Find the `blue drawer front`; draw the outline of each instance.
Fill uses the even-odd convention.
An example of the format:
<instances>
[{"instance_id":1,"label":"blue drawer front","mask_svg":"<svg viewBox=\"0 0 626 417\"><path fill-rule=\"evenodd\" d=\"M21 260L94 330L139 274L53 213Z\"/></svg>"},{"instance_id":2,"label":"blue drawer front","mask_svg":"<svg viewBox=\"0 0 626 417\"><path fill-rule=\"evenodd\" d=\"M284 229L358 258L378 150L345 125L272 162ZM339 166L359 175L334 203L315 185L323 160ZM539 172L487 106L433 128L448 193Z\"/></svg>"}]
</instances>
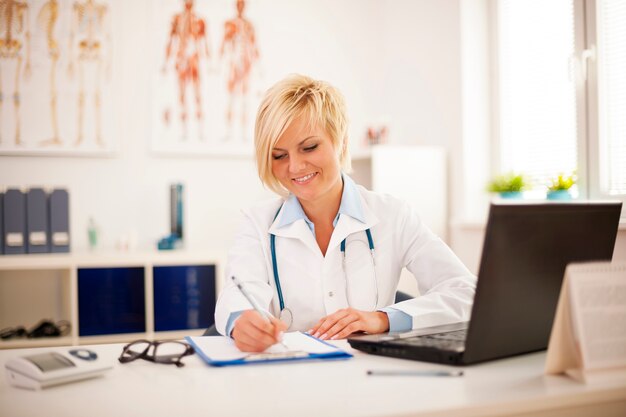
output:
<instances>
[{"instance_id":1,"label":"blue drawer front","mask_svg":"<svg viewBox=\"0 0 626 417\"><path fill-rule=\"evenodd\" d=\"M79 336L146 332L145 319L144 272L144 267L135 267L131 268L78 268Z\"/></svg>"},{"instance_id":2,"label":"blue drawer front","mask_svg":"<svg viewBox=\"0 0 626 417\"><path fill-rule=\"evenodd\" d=\"M162 266L153 268L154 306L154 319L155 331L163 331L207 328L213 324L216 298L215 289L215 265L194 265L192 266Z\"/></svg>"}]
</instances>

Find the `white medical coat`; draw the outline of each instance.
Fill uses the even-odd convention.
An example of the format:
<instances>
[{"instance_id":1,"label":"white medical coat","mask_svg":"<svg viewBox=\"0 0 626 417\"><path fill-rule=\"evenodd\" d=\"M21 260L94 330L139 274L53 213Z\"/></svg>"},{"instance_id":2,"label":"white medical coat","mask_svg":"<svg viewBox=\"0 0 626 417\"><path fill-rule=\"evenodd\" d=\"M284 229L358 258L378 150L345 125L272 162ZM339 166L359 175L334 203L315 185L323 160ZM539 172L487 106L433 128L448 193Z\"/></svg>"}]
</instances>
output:
<instances>
[{"instance_id":1,"label":"white medical coat","mask_svg":"<svg viewBox=\"0 0 626 417\"><path fill-rule=\"evenodd\" d=\"M340 309L349 307L372 311L391 306L411 316L413 329L468 320L475 291L476 279L442 240L432 233L407 203L393 197L373 192L357 186L363 208L365 223L346 215L341 215L332 234L326 255L322 254L313 234L303 219L278 228L282 211L275 217L284 200L278 198L244 211L243 223L230 251L226 268L226 281L218 299L215 312L216 329L223 335L231 313L252 308L250 304L231 281L230 276L235 275L263 308L278 317L280 312L279 301L274 280L270 246L270 233L275 235L277 265L285 306L292 311L293 322L289 330L308 331L322 318ZM394 305L395 295L401 271L404 266L416 277L420 296ZM373 266L365 232L370 227L375 249L375 266ZM346 237L346 266L344 275L340 243Z\"/></svg>"}]
</instances>

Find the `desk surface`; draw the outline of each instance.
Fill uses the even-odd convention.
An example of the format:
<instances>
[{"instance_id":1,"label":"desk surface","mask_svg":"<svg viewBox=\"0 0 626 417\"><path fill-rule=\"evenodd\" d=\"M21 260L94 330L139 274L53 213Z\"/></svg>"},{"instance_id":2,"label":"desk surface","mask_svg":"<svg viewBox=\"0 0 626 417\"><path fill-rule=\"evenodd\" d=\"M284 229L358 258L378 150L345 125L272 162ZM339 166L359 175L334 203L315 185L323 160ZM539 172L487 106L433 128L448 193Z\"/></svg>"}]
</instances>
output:
<instances>
[{"instance_id":1,"label":"desk surface","mask_svg":"<svg viewBox=\"0 0 626 417\"><path fill-rule=\"evenodd\" d=\"M368 355L351 349L344 340L337 345L354 353L355 357L349 360L329 362L309 362L218 368L209 367L196 355L184 359L186 366L179 368L139 360L125 365L116 363L122 344L88 346L98 352L101 358L116 362L114 369L102 377L38 391L29 391L9 386L4 377L0 383L0 416L16 417L50 415L70 417L173 416L270 416L274 417L313 416L468 416L544 414L551 415L589 415L592 409L600 407L603 412L590 415L626 415L626 372L615 379L587 386L562 376L543 376L544 353L537 353L464 368L465 377L375 377L366 375L367 369L448 369L444 366ZM8 358L51 348L0 350L2 372Z\"/></svg>"}]
</instances>

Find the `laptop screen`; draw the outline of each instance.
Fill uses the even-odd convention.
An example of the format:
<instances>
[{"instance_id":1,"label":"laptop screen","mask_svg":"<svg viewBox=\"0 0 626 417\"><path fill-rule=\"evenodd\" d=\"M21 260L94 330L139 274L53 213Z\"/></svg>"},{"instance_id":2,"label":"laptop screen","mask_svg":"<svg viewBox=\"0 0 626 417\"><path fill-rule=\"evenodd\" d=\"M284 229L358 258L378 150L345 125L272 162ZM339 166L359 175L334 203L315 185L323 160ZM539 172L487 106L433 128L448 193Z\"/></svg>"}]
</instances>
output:
<instances>
[{"instance_id":1,"label":"laptop screen","mask_svg":"<svg viewBox=\"0 0 626 417\"><path fill-rule=\"evenodd\" d=\"M491 205L478 277L477 289L466 341L465 361L472 362L546 349L566 264L573 262L611 260L614 248L622 202L589 202L543 203L512 203Z\"/></svg>"}]
</instances>

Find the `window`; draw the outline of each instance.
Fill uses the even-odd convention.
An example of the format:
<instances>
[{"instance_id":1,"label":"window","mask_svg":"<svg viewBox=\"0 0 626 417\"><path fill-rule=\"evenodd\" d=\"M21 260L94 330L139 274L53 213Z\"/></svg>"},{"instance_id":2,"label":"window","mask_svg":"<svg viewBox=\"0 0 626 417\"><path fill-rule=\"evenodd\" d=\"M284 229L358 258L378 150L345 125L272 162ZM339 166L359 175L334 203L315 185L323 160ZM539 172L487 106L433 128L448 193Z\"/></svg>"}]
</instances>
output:
<instances>
[{"instance_id":1,"label":"window","mask_svg":"<svg viewBox=\"0 0 626 417\"><path fill-rule=\"evenodd\" d=\"M599 178L599 194L607 194L613 196L626 194L626 3L622 0L600 0L597 5L597 79L598 115L599 162L600 167Z\"/></svg>"},{"instance_id":2,"label":"window","mask_svg":"<svg viewBox=\"0 0 626 417\"><path fill-rule=\"evenodd\" d=\"M587 198L616 197L626 201L626 76L626 2L622 0L554 0L540 1L518 0L498 0L496 4L497 34L497 98L499 161L496 168L501 172L514 171L524 173L535 187L541 189L560 173L568 174L574 171L578 173L580 196Z\"/></svg>"},{"instance_id":3,"label":"window","mask_svg":"<svg viewBox=\"0 0 626 417\"><path fill-rule=\"evenodd\" d=\"M569 0L550 0L539 3L526 0L504 0L499 2L498 13L498 53L500 86L499 90L500 140L500 167L503 172L512 171L524 173L536 188L549 183L550 179L561 173L571 173L577 168L576 122L576 104L575 85L571 72L570 58L574 53L574 29L573 6Z\"/></svg>"}]
</instances>

